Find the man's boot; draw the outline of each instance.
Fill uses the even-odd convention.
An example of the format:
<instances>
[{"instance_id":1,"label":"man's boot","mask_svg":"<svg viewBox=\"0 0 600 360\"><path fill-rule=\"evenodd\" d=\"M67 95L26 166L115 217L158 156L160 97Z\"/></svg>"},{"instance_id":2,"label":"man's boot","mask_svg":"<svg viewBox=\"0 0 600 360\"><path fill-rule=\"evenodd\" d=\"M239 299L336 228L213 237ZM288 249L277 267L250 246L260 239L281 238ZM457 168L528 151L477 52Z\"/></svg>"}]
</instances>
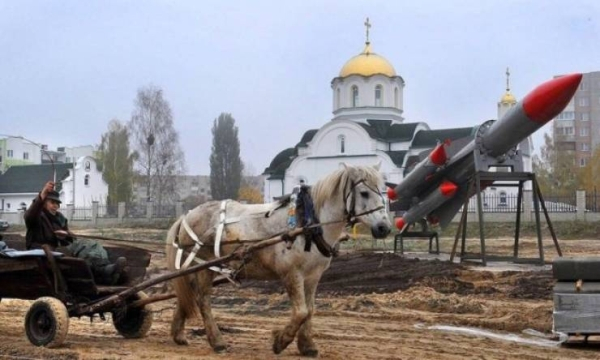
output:
<instances>
[{"instance_id":1,"label":"man's boot","mask_svg":"<svg viewBox=\"0 0 600 360\"><path fill-rule=\"evenodd\" d=\"M127 261L125 257L120 257L112 264L106 265L103 270L103 278L105 282L109 285L116 285L119 281L122 273L127 264Z\"/></svg>"}]
</instances>

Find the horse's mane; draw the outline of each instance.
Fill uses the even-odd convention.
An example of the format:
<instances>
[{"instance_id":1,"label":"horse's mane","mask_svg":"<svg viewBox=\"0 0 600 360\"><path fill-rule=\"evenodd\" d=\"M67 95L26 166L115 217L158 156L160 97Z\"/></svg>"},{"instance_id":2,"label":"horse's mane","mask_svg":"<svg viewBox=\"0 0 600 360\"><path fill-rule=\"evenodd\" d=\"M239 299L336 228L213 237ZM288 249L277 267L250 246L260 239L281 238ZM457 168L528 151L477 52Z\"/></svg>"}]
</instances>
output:
<instances>
[{"instance_id":1,"label":"horse's mane","mask_svg":"<svg viewBox=\"0 0 600 360\"><path fill-rule=\"evenodd\" d=\"M365 182L375 188L379 185L380 175L377 169L371 166L355 166L345 165L343 168L339 169L320 180L313 186L311 193L315 207L316 208L321 208L327 199L329 199L338 192L349 191L351 186L355 183L361 180L365 180ZM349 188L347 190L343 188Z\"/></svg>"}]
</instances>

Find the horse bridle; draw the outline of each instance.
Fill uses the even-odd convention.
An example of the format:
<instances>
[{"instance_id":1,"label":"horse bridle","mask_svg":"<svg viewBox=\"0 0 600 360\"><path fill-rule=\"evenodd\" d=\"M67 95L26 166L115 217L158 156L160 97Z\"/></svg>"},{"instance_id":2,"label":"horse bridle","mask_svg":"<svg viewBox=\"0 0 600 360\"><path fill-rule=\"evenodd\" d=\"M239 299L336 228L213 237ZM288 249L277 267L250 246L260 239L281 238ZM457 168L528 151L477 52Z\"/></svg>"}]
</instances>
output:
<instances>
[{"instance_id":1,"label":"horse bridle","mask_svg":"<svg viewBox=\"0 0 600 360\"><path fill-rule=\"evenodd\" d=\"M384 206L380 206L373 209L368 210L357 215L355 211L356 199L355 189L359 184L363 184L368 189L372 192L380 196L384 204L385 202L381 193L367 184L366 180L364 178L355 183L352 181L349 191L344 196L344 212L347 224L347 225L352 226L358 222L358 217L380 210L384 208ZM348 198L353 195L350 202L350 210L348 210ZM345 191L347 181L343 188Z\"/></svg>"}]
</instances>

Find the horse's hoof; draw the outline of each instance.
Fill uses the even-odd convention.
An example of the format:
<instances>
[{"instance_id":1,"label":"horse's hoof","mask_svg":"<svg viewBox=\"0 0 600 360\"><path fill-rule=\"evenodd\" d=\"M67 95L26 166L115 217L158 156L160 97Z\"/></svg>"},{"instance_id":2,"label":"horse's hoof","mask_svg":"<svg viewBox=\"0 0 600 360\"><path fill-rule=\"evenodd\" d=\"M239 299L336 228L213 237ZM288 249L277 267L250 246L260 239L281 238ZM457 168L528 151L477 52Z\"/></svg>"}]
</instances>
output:
<instances>
[{"instance_id":1,"label":"horse's hoof","mask_svg":"<svg viewBox=\"0 0 600 360\"><path fill-rule=\"evenodd\" d=\"M274 353L276 354L280 354L287 346L282 344L281 338L282 334L282 330L273 330L272 333L273 342L273 346L272 348Z\"/></svg>"},{"instance_id":2,"label":"horse's hoof","mask_svg":"<svg viewBox=\"0 0 600 360\"><path fill-rule=\"evenodd\" d=\"M174 342L178 345L187 345L189 344L187 339L185 338L180 338L176 337L175 339L174 337Z\"/></svg>"},{"instance_id":3,"label":"horse's hoof","mask_svg":"<svg viewBox=\"0 0 600 360\"><path fill-rule=\"evenodd\" d=\"M308 349L301 351L301 355L303 356L310 357L318 357L319 351L316 349Z\"/></svg>"},{"instance_id":4,"label":"horse's hoof","mask_svg":"<svg viewBox=\"0 0 600 360\"><path fill-rule=\"evenodd\" d=\"M225 345L217 345L213 347L214 352L217 353L223 353L227 352L227 346Z\"/></svg>"}]
</instances>

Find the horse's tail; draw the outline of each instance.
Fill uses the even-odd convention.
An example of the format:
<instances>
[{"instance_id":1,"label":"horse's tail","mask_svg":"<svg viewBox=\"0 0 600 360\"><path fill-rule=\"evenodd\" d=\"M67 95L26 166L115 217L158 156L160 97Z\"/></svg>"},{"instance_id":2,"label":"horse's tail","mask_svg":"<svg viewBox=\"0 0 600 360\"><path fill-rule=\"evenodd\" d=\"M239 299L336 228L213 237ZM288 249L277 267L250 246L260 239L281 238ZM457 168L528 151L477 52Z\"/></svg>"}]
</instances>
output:
<instances>
[{"instance_id":1,"label":"horse's tail","mask_svg":"<svg viewBox=\"0 0 600 360\"><path fill-rule=\"evenodd\" d=\"M177 297L178 304L187 319L195 315L198 315L198 309L195 300L195 291L191 284L196 274L186 275L172 279L172 284ZM171 272L177 270L175 265L178 248L173 246L174 242L179 243L181 224L183 217L181 217L172 225L167 234L166 245L166 259L168 268Z\"/></svg>"}]
</instances>

